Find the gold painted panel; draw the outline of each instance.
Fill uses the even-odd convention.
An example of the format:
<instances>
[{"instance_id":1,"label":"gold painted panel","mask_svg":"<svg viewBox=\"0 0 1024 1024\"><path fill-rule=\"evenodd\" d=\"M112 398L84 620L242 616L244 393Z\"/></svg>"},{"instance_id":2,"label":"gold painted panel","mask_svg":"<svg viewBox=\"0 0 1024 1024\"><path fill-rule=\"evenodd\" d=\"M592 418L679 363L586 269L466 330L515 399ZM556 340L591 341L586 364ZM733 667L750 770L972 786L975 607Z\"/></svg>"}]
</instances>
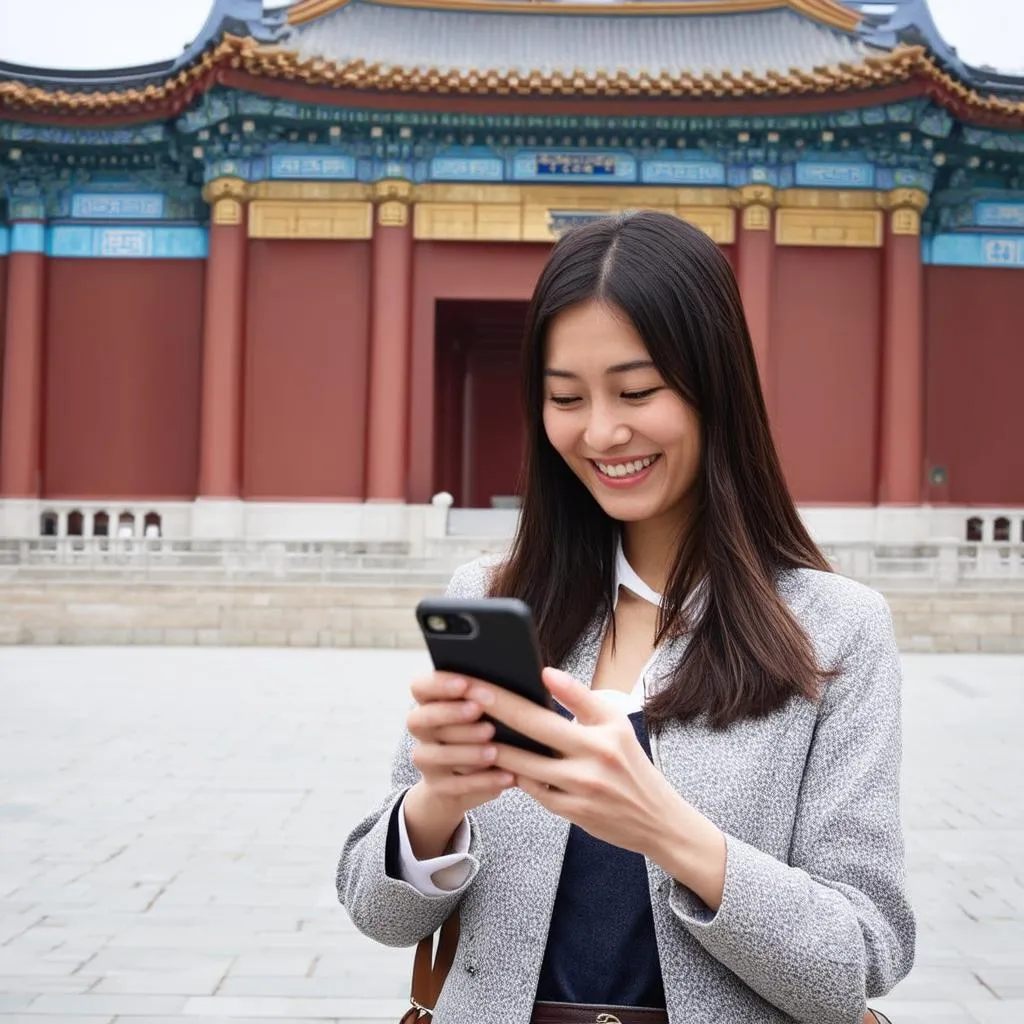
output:
<instances>
[{"instance_id":1,"label":"gold painted panel","mask_svg":"<svg viewBox=\"0 0 1024 1024\"><path fill-rule=\"evenodd\" d=\"M414 238L422 240L476 240L476 205L472 203L435 203L425 204L417 203L414 209Z\"/></svg>"},{"instance_id":2,"label":"gold painted panel","mask_svg":"<svg viewBox=\"0 0 1024 1024\"><path fill-rule=\"evenodd\" d=\"M499 204L481 204L476 207L476 236L477 240L496 241L519 241L523 239L523 210L519 205Z\"/></svg>"},{"instance_id":3,"label":"gold painted panel","mask_svg":"<svg viewBox=\"0 0 1024 1024\"><path fill-rule=\"evenodd\" d=\"M311 202L272 200L255 200L250 204L249 235L254 238L299 239L370 239L373 231L373 205L367 202Z\"/></svg>"},{"instance_id":4,"label":"gold painted panel","mask_svg":"<svg viewBox=\"0 0 1024 1024\"><path fill-rule=\"evenodd\" d=\"M685 206L678 208L675 212L682 219L687 221L706 233L719 245L728 245L735 243L735 213L733 209L725 207L718 208L689 207Z\"/></svg>"},{"instance_id":5,"label":"gold painted panel","mask_svg":"<svg viewBox=\"0 0 1024 1024\"><path fill-rule=\"evenodd\" d=\"M780 209L777 213L776 230L776 241L778 245L841 247L880 247L883 241L883 215L881 211L855 210Z\"/></svg>"}]
</instances>

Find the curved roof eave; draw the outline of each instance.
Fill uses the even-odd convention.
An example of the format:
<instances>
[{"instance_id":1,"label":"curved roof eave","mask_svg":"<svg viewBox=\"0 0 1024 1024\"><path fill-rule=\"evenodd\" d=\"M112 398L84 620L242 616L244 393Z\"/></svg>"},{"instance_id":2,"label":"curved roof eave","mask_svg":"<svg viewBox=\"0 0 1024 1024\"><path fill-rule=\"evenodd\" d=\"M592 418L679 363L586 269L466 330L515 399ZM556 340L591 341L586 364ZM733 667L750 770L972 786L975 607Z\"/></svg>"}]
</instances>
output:
<instances>
[{"instance_id":1,"label":"curved roof eave","mask_svg":"<svg viewBox=\"0 0 1024 1024\"><path fill-rule=\"evenodd\" d=\"M955 49L944 37L935 22L927 0L870 0L842 0L848 7L862 15L860 34L865 41L890 49L900 44L921 45L928 49L939 64L956 77L978 90L987 90L1003 95L1024 96L1024 75L1000 72L990 68L979 68L962 60Z\"/></svg>"},{"instance_id":2,"label":"curved roof eave","mask_svg":"<svg viewBox=\"0 0 1024 1024\"><path fill-rule=\"evenodd\" d=\"M68 88L75 91L103 91L113 87L144 88L149 85L160 85L183 69L193 65L204 52L226 36L248 37L259 43L277 43L287 29L287 8L264 13L263 0L213 0L206 20L193 41L186 46L178 56L146 65L94 70L90 69L74 70L34 67L0 61L0 80L13 80L46 88Z\"/></svg>"}]
</instances>

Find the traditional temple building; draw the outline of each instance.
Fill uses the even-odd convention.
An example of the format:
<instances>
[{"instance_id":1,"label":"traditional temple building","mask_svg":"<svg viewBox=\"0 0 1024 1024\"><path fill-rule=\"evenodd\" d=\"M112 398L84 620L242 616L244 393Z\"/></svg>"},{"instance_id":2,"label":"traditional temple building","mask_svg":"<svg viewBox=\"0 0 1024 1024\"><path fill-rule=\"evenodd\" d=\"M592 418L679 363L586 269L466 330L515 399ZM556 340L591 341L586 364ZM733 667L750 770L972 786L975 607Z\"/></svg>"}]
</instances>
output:
<instances>
[{"instance_id":1,"label":"traditional temple building","mask_svg":"<svg viewBox=\"0 0 1024 1024\"><path fill-rule=\"evenodd\" d=\"M217 0L203 30L178 58L152 66L83 73L0 64L0 534L142 532L147 518L168 536L319 536L405 529L403 514L447 490L458 507L490 508L514 501L522 441L516 365L526 302L552 242L566 226L624 208L660 208L692 221L722 245L739 279L789 484L802 507L869 540L883 528L907 540L956 531L975 507L1010 518L1018 542L1024 501L1021 382L1024 366L1024 80L967 66L937 32L925 0L561 0L302 0L286 10L265 11L260 0Z\"/></svg>"}]
</instances>

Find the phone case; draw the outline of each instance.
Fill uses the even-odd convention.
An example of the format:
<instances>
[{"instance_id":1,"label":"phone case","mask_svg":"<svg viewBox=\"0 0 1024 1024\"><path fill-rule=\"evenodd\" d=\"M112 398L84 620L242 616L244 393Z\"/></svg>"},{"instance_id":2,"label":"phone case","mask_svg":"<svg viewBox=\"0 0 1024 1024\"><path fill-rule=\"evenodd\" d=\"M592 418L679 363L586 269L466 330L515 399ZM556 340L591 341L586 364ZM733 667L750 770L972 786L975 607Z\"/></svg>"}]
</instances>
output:
<instances>
[{"instance_id":1,"label":"phone case","mask_svg":"<svg viewBox=\"0 0 1024 1024\"><path fill-rule=\"evenodd\" d=\"M541 657L530 610L524 602L510 598L442 599L423 599L416 608L416 615L435 669L481 679L510 690L547 708L553 708L553 701L541 681ZM495 741L550 756L554 754L550 749L489 718L495 726ZM426 621L435 616L447 618L458 616L467 618L475 627L470 635L432 632Z\"/></svg>"}]
</instances>

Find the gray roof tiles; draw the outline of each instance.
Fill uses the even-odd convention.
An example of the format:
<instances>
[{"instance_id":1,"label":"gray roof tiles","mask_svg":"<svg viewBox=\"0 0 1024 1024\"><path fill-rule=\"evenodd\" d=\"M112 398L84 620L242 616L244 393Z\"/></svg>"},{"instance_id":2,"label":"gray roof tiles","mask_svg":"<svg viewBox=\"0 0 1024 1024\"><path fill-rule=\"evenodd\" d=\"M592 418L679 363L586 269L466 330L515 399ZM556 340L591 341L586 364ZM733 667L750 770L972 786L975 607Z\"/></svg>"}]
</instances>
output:
<instances>
[{"instance_id":1,"label":"gray roof tiles","mask_svg":"<svg viewBox=\"0 0 1024 1024\"><path fill-rule=\"evenodd\" d=\"M343 8L296 30L284 45L297 48L302 58L321 57L344 63L356 60L393 67L440 71L477 70L504 73L595 72L667 75L753 71L756 75L863 61L864 56L883 52L854 37L823 26L788 10L743 15L666 15L618 16L490 12L475 10L441 10L387 6L353 0Z\"/></svg>"}]
</instances>

